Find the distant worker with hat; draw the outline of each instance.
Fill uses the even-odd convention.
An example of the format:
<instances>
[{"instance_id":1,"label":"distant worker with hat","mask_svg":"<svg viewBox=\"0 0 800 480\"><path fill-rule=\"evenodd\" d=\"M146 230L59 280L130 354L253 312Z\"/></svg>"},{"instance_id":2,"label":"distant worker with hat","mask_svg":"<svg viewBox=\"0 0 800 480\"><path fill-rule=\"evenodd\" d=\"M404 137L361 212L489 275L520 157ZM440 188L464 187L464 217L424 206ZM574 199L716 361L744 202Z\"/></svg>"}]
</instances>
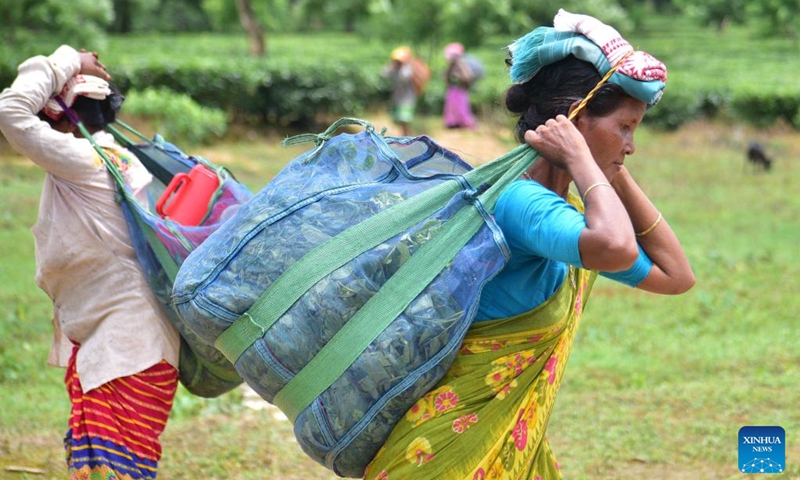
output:
<instances>
[{"instance_id":1,"label":"distant worker with hat","mask_svg":"<svg viewBox=\"0 0 800 480\"><path fill-rule=\"evenodd\" d=\"M425 87L430 77L430 72L426 64L420 59L414 55L410 47L406 46L401 46L394 49L390 55L391 62L385 66L382 75L392 81L392 92L390 102L390 108L392 119L401 129L401 135L410 136L410 124L414 119L417 102Z\"/></svg>"}]
</instances>

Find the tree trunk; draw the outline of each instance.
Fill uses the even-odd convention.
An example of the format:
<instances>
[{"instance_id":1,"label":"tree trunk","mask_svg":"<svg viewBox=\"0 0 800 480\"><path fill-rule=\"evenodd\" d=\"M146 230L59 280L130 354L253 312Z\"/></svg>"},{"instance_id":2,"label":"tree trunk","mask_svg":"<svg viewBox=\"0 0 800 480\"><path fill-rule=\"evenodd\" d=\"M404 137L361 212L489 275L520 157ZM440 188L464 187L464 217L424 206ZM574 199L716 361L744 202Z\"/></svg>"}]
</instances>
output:
<instances>
[{"instance_id":1,"label":"tree trunk","mask_svg":"<svg viewBox=\"0 0 800 480\"><path fill-rule=\"evenodd\" d=\"M0 32L0 38L4 38L6 42L9 46L17 46L17 37L16 33L17 25L17 20L21 19L20 7L18 3L15 7L6 7L0 10L0 19L4 28L0 30L5 30L5 31Z\"/></svg>"},{"instance_id":2,"label":"tree trunk","mask_svg":"<svg viewBox=\"0 0 800 480\"><path fill-rule=\"evenodd\" d=\"M133 15L132 12L132 6L130 0L116 0L113 2L114 10L114 18L115 16L113 27L115 33L120 33L124 34L131 33L133 29L132 20Z\"/></svg>"},{"instance_id":3,"label":"tree trunk","mask_svg":"<svg viewBox=\"0 0 800 480\"><path fill-rule=\"evenodd\" d=\"M251 56L259 57L263 57L266 53L264 33L252 8L250 0L236 0L236 4L240 21L248 36L249 42L249 49Z\"/></svg>"}]
</instances>

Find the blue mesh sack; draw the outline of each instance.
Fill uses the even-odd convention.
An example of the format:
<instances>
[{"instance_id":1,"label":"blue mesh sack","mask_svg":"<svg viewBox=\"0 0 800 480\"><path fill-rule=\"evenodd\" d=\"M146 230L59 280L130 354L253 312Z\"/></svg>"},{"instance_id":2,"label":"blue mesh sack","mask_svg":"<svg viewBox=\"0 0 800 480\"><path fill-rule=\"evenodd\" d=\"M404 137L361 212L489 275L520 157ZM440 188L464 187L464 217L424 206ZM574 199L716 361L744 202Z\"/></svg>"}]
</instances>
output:
<instances>
[{"instance_id":1,"label":"blue mesh sack","mask_svg":"<svg viewBox=\"0 0 800 480\"><path fill-rule=\"evenodd\" d=\"M294 433L305 453L340 476L359 477L405 411L443 376L455 357L473 319L482 287L505 265L509 250L490 213L501 189L515 179L535 160L535 153L525 146L475 170L427 137L384 137L364 121L343 118L321 135L293 137L285 141L286 145L313 139L317 147L296 158L185 260L174 282L173 302L184 323L207 343L216 345L235 366L237 372L259 395L280 408L294 424ZM355 134L331 135L343 124L363 124L365 131Z\"/></svg>"},{"instance_id":2,"label":"blue mesh sack","mask_svg":"<svg viewBox=\"0 0 800 480\"><path fill-rule=\"evenodd\" d=\"M189 156L157 134L152 141L144 137L127 124L117 120L118 126L139 138L139 142L132 141L119 129L112 125L107 128L120 143L134 153L154 177L147 191L148 205L142 205L134 196L115 165L104 151L86 131L83 135L91 140L117 185L120 203L137 257L151 288L167 314L179 331L181 339L179 366L179 379L188 391L201 397L217 397L241 384L242 380L231 364L214 346L203 341L181 321L171 302L173 281L181 265L191 252L230 217L236 209L252 197L252 193L226 170L199 156ZM174 222L168 217L162 218L154 209L173 177L192 171L198 165L202 165L218 177L218 186L206 203L199 207L206 211L198 225L184 225ZM75 117L76 124L83 128Z\"/></svg>"}]
</instances>

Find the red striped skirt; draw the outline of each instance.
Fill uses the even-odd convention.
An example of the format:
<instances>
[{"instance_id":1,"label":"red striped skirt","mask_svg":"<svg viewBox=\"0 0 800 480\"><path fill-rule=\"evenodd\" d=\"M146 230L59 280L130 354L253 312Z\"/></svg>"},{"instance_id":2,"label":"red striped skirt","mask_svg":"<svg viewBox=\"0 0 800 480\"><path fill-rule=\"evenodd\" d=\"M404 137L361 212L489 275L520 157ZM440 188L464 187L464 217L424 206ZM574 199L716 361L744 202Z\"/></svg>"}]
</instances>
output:
<instances>
[{"instance_id":1,"label":"red striped skirt","mask_svg":"<svg viewBox=\"0 0 800 480\"><path fill-rule=\"evenodd\" d=\"M172 406L178 383L177 370L165 361L135 375L116 379L88 392L82 392L75 364L77 345L73 350L65 378L65 382L72 406L68 429L64 442L70 480L92 478L99 473L99 478L134 479L156 479L157 463L161 456L159 437L165 427Z\"/></svg>"}]
</instances>

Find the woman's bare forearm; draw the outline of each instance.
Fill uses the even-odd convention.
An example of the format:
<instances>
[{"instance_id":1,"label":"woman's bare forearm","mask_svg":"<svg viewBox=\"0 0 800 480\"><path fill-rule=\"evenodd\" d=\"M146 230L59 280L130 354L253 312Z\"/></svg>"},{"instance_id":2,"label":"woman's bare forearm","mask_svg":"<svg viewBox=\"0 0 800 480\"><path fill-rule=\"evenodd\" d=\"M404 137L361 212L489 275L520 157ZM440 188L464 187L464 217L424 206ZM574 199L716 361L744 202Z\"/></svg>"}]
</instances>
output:
<instances>
[{"instance_id":1,"label":"woman's bare forearm","mask_svg":"<svg viewBox=\"0 0 800 480\"><path fill-rule=\"evenodd\" d=\"M690 289L695 281L693 272L679 240L666 219L635 181L627 169L623 168L614 178L612 183L629 216L635 232L637 232L637 241L654 263L653 268L647 278L639 284L638 288L657 293L668 294L680 294Z\"/></svg>"}]
</instances>

